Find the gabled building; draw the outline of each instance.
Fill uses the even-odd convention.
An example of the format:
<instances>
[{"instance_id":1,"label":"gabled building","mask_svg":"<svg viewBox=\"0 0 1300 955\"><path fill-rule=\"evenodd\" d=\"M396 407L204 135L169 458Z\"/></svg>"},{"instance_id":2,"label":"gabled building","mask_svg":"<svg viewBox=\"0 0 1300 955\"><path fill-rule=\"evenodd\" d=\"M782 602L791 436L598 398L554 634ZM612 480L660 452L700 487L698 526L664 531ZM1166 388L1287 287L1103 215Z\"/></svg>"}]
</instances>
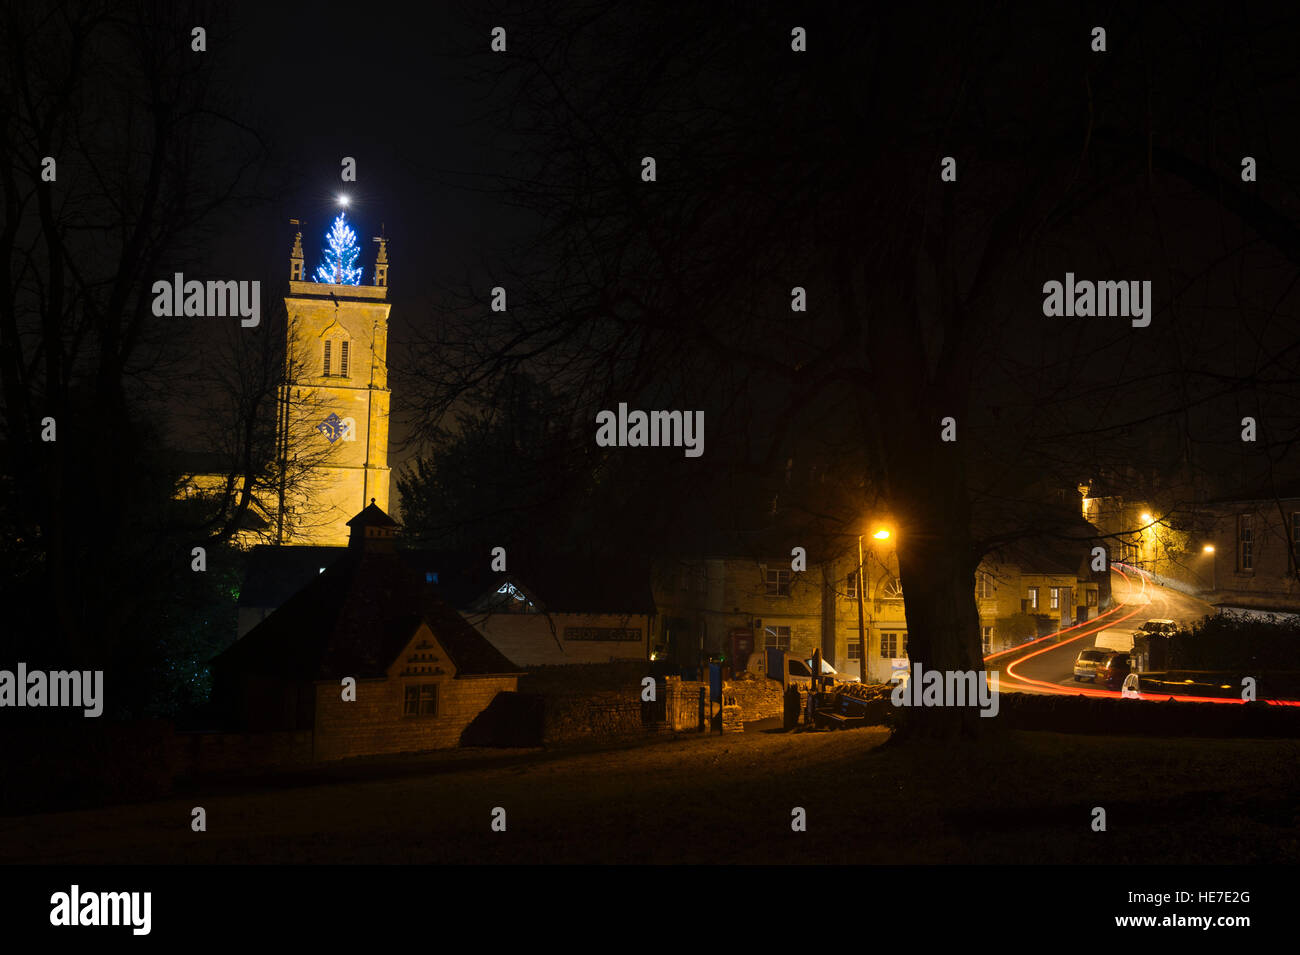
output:
<instances>
[{"instance_id":1,"label":"gabled building","mask_svg":"<svg viewBox=\"0 0 1300 955\"><path fill-rule=\"evenodd\" d=\"M602 663L649 659L649 637L655 612L647 576L631 579L614 577L604 586L582 574L547 581L548 573L537 583L512 574L498 573L479 594L462 608L462 616L499 650L523 666Z\"/></svg>"},{"instance_id":2,"label":"gabled building","mask_svg":"<svg viewBox=\"0 0 1300 955\"><path fill-rule=\"evenodd\" d=\"M351 535L348 547L295 594L212 661L214 707L230 729L252 732L311 730L315 760L385 753L409 752L457 746L464 730L500 693L516 691L520 670L435 593L435 589L396 554L396 523L373 502L347 523Z\"/></svg>"}]
</instances>

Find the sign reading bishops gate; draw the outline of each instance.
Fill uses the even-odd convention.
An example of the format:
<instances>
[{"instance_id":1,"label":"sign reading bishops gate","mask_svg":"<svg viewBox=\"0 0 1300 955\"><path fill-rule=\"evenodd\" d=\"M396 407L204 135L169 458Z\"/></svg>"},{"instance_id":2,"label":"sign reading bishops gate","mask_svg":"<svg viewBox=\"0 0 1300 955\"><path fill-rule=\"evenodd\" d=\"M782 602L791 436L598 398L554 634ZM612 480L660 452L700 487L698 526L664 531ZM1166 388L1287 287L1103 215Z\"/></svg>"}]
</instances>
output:
<instances>
[{"instance_id":1,"label":"sign reading bishops gate","mask_svg":"<svg viewBox=\"0 0 1300 955\"><path fill-rule=\"evenodd\" d=\"M625 642L639 642L641 638L641 628L576 627L564 627L564 640L569 641L602 641Z\"/></svg>"}]
</instances>

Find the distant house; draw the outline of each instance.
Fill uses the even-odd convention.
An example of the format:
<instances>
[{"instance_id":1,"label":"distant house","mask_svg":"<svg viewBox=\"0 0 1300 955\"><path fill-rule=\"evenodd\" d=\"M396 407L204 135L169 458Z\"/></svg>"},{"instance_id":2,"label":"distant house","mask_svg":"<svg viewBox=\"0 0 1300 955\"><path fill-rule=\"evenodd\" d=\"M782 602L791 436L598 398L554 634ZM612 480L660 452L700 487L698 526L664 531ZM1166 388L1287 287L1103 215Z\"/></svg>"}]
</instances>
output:
<instances>
[{"instance_id":1,"label":"distant house","mask_svg":"<svg viewBox=\"0 0 1300 955\"><path fill-rule=\"evenodd\" d=\"M1206 551L1203 577L1212 590L1210 599L1224 614L1261 619L1278 619L1300 614L1300 578L1296 575L1300 560L1300 483L1276 489L1257 489L1221 497L1209 504L1213 522L1210 537L1212 550Z\"/></svg>"},{"instance_id":2,"label":"distant house","mask_svg":"<svg viewBox=\"0 0 1300 955\"><path fill-rule=\"evenodd\" d=\"M661 630L655 639L669 646L677 662L689 666L698 662L700 653L721 653L738 669L769 647L789 650L805 658L820 648L826 661L850 678L860 676L863 634L866 630L867 679L885 683L896 669L907 666L908 630L896 552L888 543L869 542L864 554L863 622L858 618L858 570L856 553L809 566L805 571L792 571L790 558L774 553L769 559L733 556L690 557L660 562L653 579ZM1053 545L1024 543L1005 547L981 563L974 581L985 654L1014 645L1013 636L1000 631L999 622L1020 613L1048 618L1055 629L1096 616L1109 591L1088 568L1091 541L1081 540L1076 544Z\"/></svg>"},{"instance_id":3,"label":"distant house","mask_svg":"<svg viewBox=\"0 0 1300 955\"><path fill-rule=\"evenodd\" d=\"M1000 632L997 621L1020 614L1036 617L1052 630L1063 629L1097 616L1109 597L1108 575L1104 572L1094 573L1090 569L1092 541L1082 539L1074 542L1026 540L1007 545L986 556L980 565L976 579L976 594L979 605L986 653L1006 649L1015 643Z\"/></svg>"},{"instance_id":4,"label":"distant house","mask_svg":"<svg viewBox=\"0 0 1300 955\"><path fill-rule=\"evenodd\" d=\"M436 594L434 588L398 556L395 549L396 523L373 503L347 523L352 539L295 594L213 660L214 706L230 729L249 731L311 731L317 761L372 754L405 752L457 746L464 730L501 692L515 691L520 670ZM346 699L345 680L355 680L354 700Z\"/></svg>"},{"instance_id":5,"label":"distant house","mask_svg":"<svg viewBox=\"0 0 1300 955\"><path fill-rule=\"evenodd\" d=\"M462 606L462 615L502 653L524 666L611 662L648 659L654 607L647 574L621 575L607 572L600 580L573 568L568 574L536 573L526 581L513 574L497 574L475 598Z\"/></svg>"}]
</instances>

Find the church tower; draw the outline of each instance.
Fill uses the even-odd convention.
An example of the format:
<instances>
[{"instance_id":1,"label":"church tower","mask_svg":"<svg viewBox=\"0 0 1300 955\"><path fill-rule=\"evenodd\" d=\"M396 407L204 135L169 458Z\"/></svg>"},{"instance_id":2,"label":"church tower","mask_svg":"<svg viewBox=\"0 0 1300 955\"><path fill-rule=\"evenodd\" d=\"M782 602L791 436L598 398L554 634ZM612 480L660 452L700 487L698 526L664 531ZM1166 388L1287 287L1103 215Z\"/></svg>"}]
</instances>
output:
<instances>
[{"instance_id":1,"label":"church tower","mask_svg":"<svg viewBox=\"0 0 1300 955\"><path fill-rule=\"evenodd\" d=\"M390 396L386 355L389 311L386 240L381 236L371 285L362 284L362 268L353 266L358 252L355 235L340 214L327 236L328 248L313 281L305 275L301 233L297 232L290 258L289 290L285 300L287 316L286 365L278 428L283 475L275 540L287 544L346 546L349 541L348 521L372 502L384 512L389 510L390 469L388 463Z\"/></svg>"}]
</instances>

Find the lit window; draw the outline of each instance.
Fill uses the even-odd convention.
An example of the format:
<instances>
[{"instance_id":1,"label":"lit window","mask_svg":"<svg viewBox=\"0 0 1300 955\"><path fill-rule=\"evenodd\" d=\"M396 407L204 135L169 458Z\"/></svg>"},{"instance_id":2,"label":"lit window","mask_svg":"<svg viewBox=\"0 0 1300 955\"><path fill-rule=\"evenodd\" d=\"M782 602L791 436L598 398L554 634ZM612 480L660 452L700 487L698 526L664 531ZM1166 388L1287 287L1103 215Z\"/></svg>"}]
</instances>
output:
<instances>
[{"instance_id":1,"label":"lit window","mask_svg":"<svg viewBox=\"0 0 1300 955\"><path fill-rule=\"evenodd\" d=\"M1027 591L1028 596L1027 600L1029 609L1034 610L1038 609L1039 605L1039 588L1035 587L1030 587Z\"/></svg>"},{"instance_id":2,"label":"lit window","mask_svg":"<svg viewBox=\"0 0 1300 955\"><path fill-rule=\"evenodd\" d=\"M1052 587L1049 591L1049 605L1050 609L1059 609L1060 605L1060 588Z\"/></svg>"}]
</instances>

